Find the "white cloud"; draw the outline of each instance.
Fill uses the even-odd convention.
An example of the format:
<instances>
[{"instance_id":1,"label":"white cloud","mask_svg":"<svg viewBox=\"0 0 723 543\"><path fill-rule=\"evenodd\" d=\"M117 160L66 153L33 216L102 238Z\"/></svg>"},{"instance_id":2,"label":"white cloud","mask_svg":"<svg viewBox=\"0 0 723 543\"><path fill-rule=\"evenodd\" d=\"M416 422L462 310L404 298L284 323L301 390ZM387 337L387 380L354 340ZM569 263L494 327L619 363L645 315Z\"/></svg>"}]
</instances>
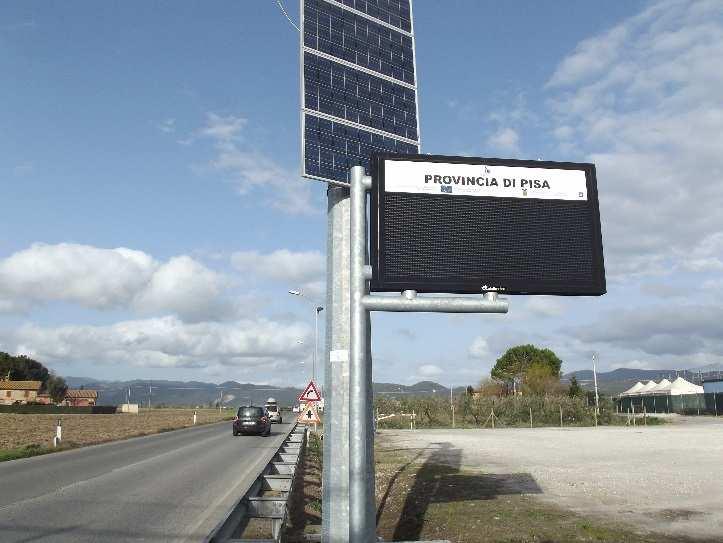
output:
<instances>
[{"instance_id":1,"label":"white cloud","mask_svg":"<svg viewBox=\"0 0 723 543\"><path fill-rule=\"evenodd\" d=\"M225 282L221 275L187 256L180 256L172 258L156 269L145 288L137 294L132 304L139 312L154 314L170 312L183 316L187 320L212 320L225 316L230 309L222 300Z\"/></svg>"},{"instance_id":2,"label":"white cloud","mask_svg":"<svg viewBox=\"0 0 723 543\"><path fill-rule=\"evenodd\" d=\"M212 168L229 176L239 194L245 195L254 189L265 189L268 194L264 197L264 201L267 205L291 214L315 214L320 211L312 202L311 182L301 180L297 174L281 166L267 156L257 151L242 150L237 144L230 142L224 142L217 145L218 154L210 163Z\"/></svg>"},{"instance_id":3,"label":"white cloud","mask_svg":"<svg viewBox=\"0 0 723 543\"><path fill-rule=\"evenodd\" d=\"M489 357L490 351L488 342L485 338L478 336L473 341L468 350L468 354L470 358L485 359Z\"/></svg>"},{"instance_id":4,"label":"white cloud","mask_svg":"<svg viewBox=\"0 0 723 543\"><path fill-rule=\"evenodd\" d=\"M419 375L426 378L430 378L439 376L443 374L444 370L438 366L431 364L426 364L419 367L418 372Z\"/></svg>"},{"instance_id":5,"label":"white cloud","mask_svg":"<svg viewBox=\"0 0 723 543\"><path fill-rule=\"evenodd\" d=\"M240 195L247 195L254 191L263 191L265 204L290 214L315 214L321 211L313 204L311 183L300 178L298 174L280 165L267 155L257 150L241 145L240 134L246 123L246 119L232 116L224 117L209 112L206 125L199 131L201 135L211 139L214 143L216 154L207 167L226 176Z\"/></svg>"},{"instance_id":6,"label":"white cloud","mask_svg":"<svg viewBox=\"0 0 723 543\"><path fill-rule=\"evenodd\" d=\"M185 323L174 317L166 317L121 322L108 326L70 325L53 328L27 325L3 334L3 344L11 346L12 351L26 354L51 363L74 361L95 364L114 364L141 367L193 368L206 368L222 366L263 367L270 363L295 368L298 360L306 357L311 334L308 325L296 323L279 323L263 319L220 322Z\"/></svg>"},{"instance_id":7,"label":"white cloud","mask_svg":"<svg viewBox=\"0 0 723 543\"><path fill-rule=\"evenodd\" d=\"M257 251L241 251L231 254L231 265L247 278L251 276L260 279L269 280L281 284L285 290L292 289L299 289L310 300L321 303L325 296L325 257L320 251L291 251L287 249L282 249L267 253L261 253Z\"/></svg>"},{"instance_id":8,"label":"white cloud","mask_svg":"<svg viewBox=\"0 0 723 543\"><path fill-rule=\"evenodd\" d=\"M223 306L220 297L224 282L223 277L187 256L174 257L165 263L160 263L144 252L125 248L106 249L80 244L62 243L57 245L35 244L0 261L0 310L11 311L27 310L34 306L52 302L67 302L93 309L132 309L142 313L174 313L186 319L210 318L215 312L222 312Z\"/></svg>"},{"instance_id":9,"label":"white cloud","mask_svg":"<svg viewBox=\"0 0 723 543\"><path fill-rule=\"evenodd\" d=\"M498 150L505 152L513 153L517 154L519 151L519 135L516 130L509 127L506 127L499 130L487 138L486 144Z\"/></svg>"},{"instance_id":10,"label":"white cloud","mask_svg":"<svg viewBox=\"0 0 723 543\"><path fill-rule=\"evenodd\" d=\"M574 52L560 63L547 85L556 94L552 101L555 123L549 130L561 140L561 148L574 150L596 163L607 268L613 278L661 272L677 268L695 271L718 269L720 253L694 258L711 246L719 247L718 241L710 237L723 229L723 194L713 180L723 175L723 79L723 4L715 1L694 2L671 0L657 3L601 35L581 42ZM576 137L572 142L568 128L573 126Z\"/></svg>"},{"instance_id":11,"label":"white cloud","mask_svg":"<svg viewBox=\"0 0 723 543\"><path fill-rule=\"evenodd\" d=\"M326 263L324 255L318 251L300 251L296 252L285 249L281 249L266 254L255 251L242 251L233 253L231 257L232 265L238 270L244 273L250 273L289 283L293 287L303 284L321 280L324 275Z\"/></svg>"},{"instance_id":12,"label":"white cloud","mask_svg":"<svg viewBox=\"0 0 723 543\"><path fill-rule=\"evenodd\" d=\"M592 324L566 330L568 334L588 343L600 343L619 348L642 352L656 356L668 355L673 356L723 356L723 338L720 324L723 320L723 309L716 305L692 305L676 304L630 310L620 310L609 314Z\"/></svg>"},{"instance_id":13,"label":"white cloud","mask_svg":"<svg viewBox=\"0 0 723 543\"><path fill-rule=\"evenodd\" d=\"M229 141L237 139L241 131L246 125L248 121L244 118L231 115L227 116L221 116L212 112L207 114L207 120L206 124L200 131L201 135L220 141Z\"/></svg>"},{"instance_id":14,"label":"white cloud","mask_svg":"<svg viewBox=\"0 0 723 543\"><path fill-rule=\"evenodd\" d=\"M175 126L175 119L169 118L162 121L157 125L159 130L165 133L169 134L175 132L176 127Z\"/></svg>"}]
</instances>

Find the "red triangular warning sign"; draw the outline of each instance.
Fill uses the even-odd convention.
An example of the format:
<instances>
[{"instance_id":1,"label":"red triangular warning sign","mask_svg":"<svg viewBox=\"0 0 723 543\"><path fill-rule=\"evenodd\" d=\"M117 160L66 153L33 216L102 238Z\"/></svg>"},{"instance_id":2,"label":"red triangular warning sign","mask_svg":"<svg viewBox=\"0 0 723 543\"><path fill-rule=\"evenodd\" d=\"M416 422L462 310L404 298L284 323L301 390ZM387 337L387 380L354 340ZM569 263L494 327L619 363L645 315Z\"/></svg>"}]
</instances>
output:
<instances>
[{"instance_id":1,"label":"red triangular warning sign","mask_svg":"<svg viewBox=\"0 0 723 543\"><path fill-rule=\"evenodd\" d=\"M301 411L297 419L298 422L304 424L315 424L321 422L315 405L312 403L307 405L305 409Z\"/></svg>"},{"instance_id":2,"label":"red triangular warning sign","mask_svg":"<svg viewBox=\"0 0 723 543\"><path fill-rule=\"evenodd\" d=\"M303 393L299 397L299 402L317 402L321 400L321 395L315 384L312 379L309 383Z\"/></svg>"}]
</instances>

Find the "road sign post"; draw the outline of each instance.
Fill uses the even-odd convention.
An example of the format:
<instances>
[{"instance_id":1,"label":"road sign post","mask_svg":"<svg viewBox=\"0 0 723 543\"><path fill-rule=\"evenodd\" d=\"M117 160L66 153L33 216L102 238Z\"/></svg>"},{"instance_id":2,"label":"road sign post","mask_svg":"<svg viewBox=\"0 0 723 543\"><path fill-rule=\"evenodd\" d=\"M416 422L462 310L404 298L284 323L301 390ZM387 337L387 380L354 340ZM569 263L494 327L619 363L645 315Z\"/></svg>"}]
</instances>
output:
<instances>
[{"instance_id":1,"label":"road sign post","mask_svg":"<svg viewBox=\"0 0 723 543\"><path fill-rule=\"evenodd\" d=\"M352 5L334 0L300 0L300 71L302 176L328 182L327 249L327 274L324 447L322 538L326 543L349 542L349 323L349 167L358 164L368 167L371 153L377 151L420 153L415 48L411 0L394 0L382 8L366 3ZM343 48L329 40L329 30L344 43Z\"/></svg>"},{"instance_id":2,"label":"road sign post","mask_svg":"<svg viewBox=\"0 0 723 543\"><path fill-rule=\"evenodd\" d=\"M322 399L321 395L313 380L308 383L308 384L304 390L300 395L298 399L300 403L301 402L313 403L321 401Z\"/></svg>"},{"instance_id":3,"label":"road sign post","mask_svg":"<svg viewBox=\"0 0 723 543\"><path fill-rule=\"evenodd\" d=\"M351 346L349 416L350 425L349 462L349 541L371 543L376 541L374 499L373 426L373 404L369 401L372 384L371 360L369 356L370 328L369 311L471 313L506 313L508 308L507 300L499 300L496 293L488 292L478 298L448 297L418 298L415 291L406 291L399 297L373 295L369 293L369 281L372 276L372 270L366 263L367 237L366 219L367 201L367 192L372 186L372 179L366 175L362 166L352 167L350 174L351 183L350 238L351 249L350 260L350 342Z\"/></svg>"}]
</instances>

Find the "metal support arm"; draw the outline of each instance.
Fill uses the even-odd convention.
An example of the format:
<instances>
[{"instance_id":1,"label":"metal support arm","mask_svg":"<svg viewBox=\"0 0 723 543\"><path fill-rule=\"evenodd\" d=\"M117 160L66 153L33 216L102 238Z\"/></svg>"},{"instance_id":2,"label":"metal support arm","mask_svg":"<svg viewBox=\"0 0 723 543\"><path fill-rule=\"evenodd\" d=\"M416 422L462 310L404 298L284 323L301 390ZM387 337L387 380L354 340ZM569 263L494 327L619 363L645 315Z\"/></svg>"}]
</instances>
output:
<instances>
[{"instance_id":1,"label":"metal support arm","mask_svg":"<svg viewBox=\"0 0 723 543\"><path fill-rule=\"evenodd\" d=\"M508 313L508 300L499 300L488 295L493 293L487 293L484 298L462 297L409 297L405 295L398 297L371 295L363 295L362 302L366 310L371 311L400 312L428 312L451 313Z\"/></svg>"}]
</instances>

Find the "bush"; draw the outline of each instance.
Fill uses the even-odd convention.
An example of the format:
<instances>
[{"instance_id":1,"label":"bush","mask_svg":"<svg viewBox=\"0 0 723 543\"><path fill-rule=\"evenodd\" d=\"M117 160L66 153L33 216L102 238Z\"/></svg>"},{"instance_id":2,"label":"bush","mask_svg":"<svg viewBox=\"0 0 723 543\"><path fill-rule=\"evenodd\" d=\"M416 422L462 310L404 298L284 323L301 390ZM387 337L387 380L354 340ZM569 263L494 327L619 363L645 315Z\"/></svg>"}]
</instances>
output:
<instances>
[{"instance_id":1,"label":"bush","mask_svg":"<svg viewBox=\"0 0 723 543\"><path fill-rule=\"evenodd\" d=\"M495 397L473 397L465 394L454 399L456 427L476 428L489 427L492 409L495 415L495 426L510 427L530 427L530 409L532 410L533 426L560 426L560 408L562 408L563 426L590 426L594 424L594 407L583 397L570 397L566 395L526 395ZM375 399L375 414L408 414L415 413L417 428L438 428L451 427L452 413L449 399L438 397L416 397L394 398L380 396ZM614 404L601 398L598 424L612 424L616 422ZM378 422L378 428L409 428L409 418L399 416Z\"/></svg>"}]
</instances>

